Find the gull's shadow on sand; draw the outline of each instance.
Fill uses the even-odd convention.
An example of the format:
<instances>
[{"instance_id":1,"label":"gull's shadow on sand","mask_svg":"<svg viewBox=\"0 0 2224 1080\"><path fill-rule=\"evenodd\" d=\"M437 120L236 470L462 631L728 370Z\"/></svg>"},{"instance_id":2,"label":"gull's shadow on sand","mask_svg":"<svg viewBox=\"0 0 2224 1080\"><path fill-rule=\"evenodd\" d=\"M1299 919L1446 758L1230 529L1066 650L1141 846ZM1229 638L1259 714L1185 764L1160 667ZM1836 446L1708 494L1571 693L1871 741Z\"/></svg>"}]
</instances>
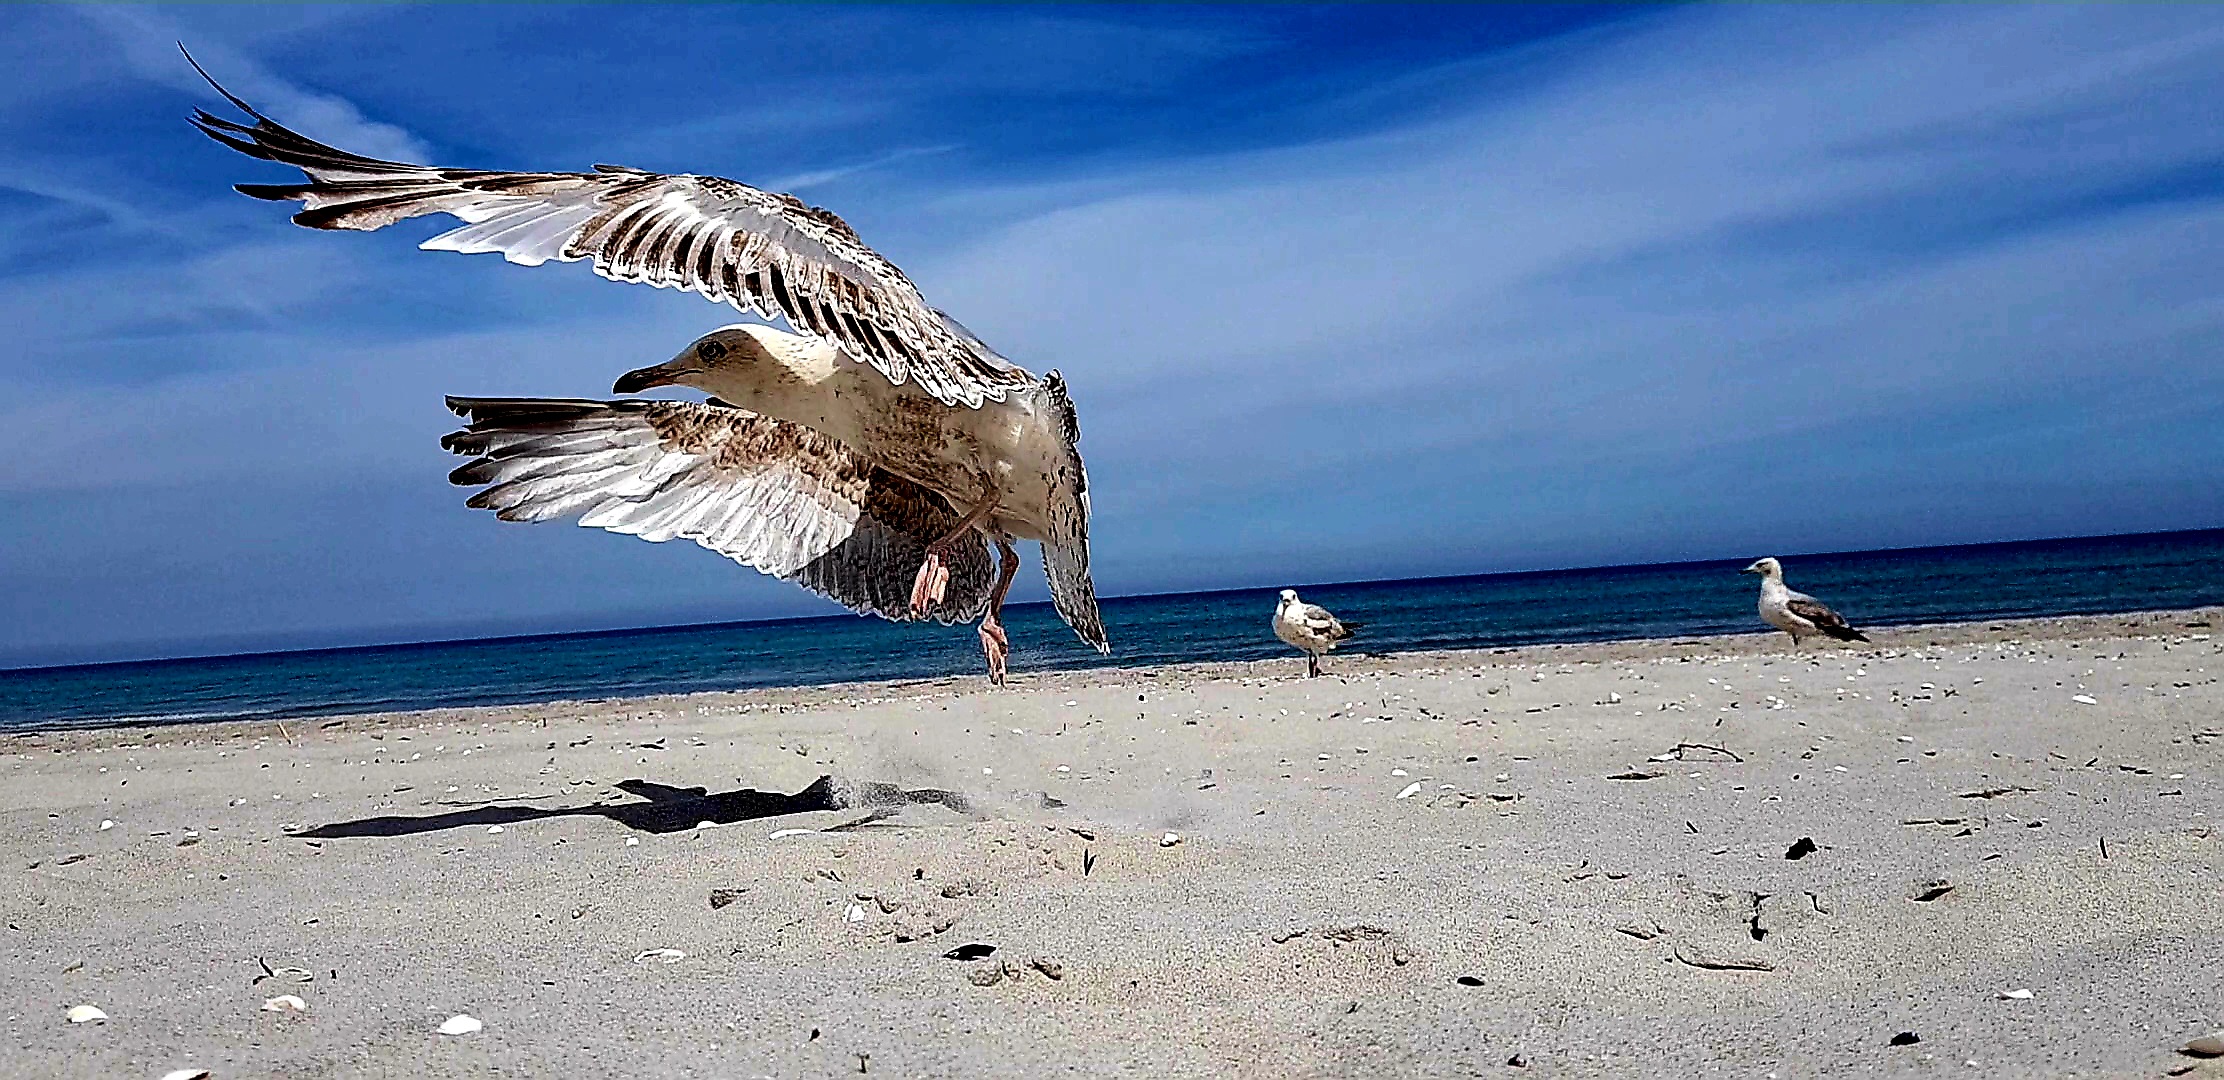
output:
<instances>
[{"instance_id":1,"label":"gull's shadow on sand","mask_svg":"<svg viewBox=\"0 0 2224 1080\"><path fill-rule=\"evenodd\" d=\"M908 790L888 783L843 784L828 774L793 794L743 789L713 794L703 787L679 788L638 779L620 782L614 786L647 801L554 808L495 804L420 816L388 815L327 824L292 835L316 839L401 836L472 826L502 825L552 818L579 816L604 817L637 831L662 834L689 830L704 822L726 825L744 821L818 811L865 810L873 812L872 821L911 805L940 805L967 816L976 816L971 803L962 793L933 789Z\"/></svg>"}]
</instances>

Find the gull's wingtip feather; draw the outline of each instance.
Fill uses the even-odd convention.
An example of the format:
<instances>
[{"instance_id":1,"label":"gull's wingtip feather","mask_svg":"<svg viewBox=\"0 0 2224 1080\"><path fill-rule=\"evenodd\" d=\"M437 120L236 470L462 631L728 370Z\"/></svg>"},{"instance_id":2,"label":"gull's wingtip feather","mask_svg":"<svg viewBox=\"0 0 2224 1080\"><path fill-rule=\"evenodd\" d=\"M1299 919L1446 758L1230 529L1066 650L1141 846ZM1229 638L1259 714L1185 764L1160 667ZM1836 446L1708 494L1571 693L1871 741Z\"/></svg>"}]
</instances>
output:
<instances>
[{"instance_id":1,"label":"gull's wingtip feather","mask_svg":"<svg viewBox=\"0 0 2224 1080\"><path fill-rule=\"evenodd\" d=\"M244 112L260 121L268 119L242 99L226 89L194 58L181 40L176 43L182 55L200 76L218 93Z\"/></svg>"}]
</instances>

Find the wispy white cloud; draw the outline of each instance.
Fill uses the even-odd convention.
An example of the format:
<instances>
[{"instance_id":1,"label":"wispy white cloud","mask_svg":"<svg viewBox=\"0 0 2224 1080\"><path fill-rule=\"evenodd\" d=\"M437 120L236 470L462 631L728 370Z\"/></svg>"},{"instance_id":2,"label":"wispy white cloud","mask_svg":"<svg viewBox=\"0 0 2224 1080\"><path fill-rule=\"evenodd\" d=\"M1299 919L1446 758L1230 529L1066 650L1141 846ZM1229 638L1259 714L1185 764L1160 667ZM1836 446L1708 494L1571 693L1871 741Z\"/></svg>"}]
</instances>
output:
<instances>
[{"instance_id":1,"label":"wispy white cloud","mask_svg":"<svg viewBox=\"0 0 2224 1080\"><path fill-rule=\"evenodd\" d=\"M955 149L954 144L896 149L860 162L811 170L773 179L761 185L771 190L794 193L826 185L905 160L947 153Z\"/></svg>"},{"instance_id":2,"label":"wispy white cloud","mask_svg":"<svg viewBox=\"0 0 2224 1080\"><path fill-rule=\"evenodd\" d=\"M252 58L221 41L192 42L180 25L152 9L124 5L92 4L71 9L113 39L131 70L148 81L195 93L214 94L178 53L181 40L210 73L251 104L303 133L362 154L394 160L422 162L434 160L430 149L397 125L370 120L353 104L334 95L315 92L273 74Z\"/></svg>"},{"instance_id":3,"label":"wispy white cloud","mask_svg":"<svg viewBox=\"0 0 2224 1080\"><path fill-rule=\"evenodd\" d=\"M1911 23L1873 10L1744 8L1703 10L1606 43L1584 42L1528 89L1418 130L1134 172L1117 183L1089 182L1065 206L1028 216L917 274L1011 356L1063 367L1092 398L1091 442L1161 510L1230 484L1283 486L1329 469L1397 470L1414 455L1461 455L1478 483L1504 471L1577 467L1598 453L1674 453L1726 447L1776 457L1769 469L1788 483L1826 454L1800 437L1910 412L1958 423L1998 403L2110 381L2127 361L2143 369L2158 400L2188 345L2214 337L2224 269L2215 193L2158 209L2062 205L2224 155L2224 130L2181 123L2177 104L2210 100L2224 85L2224 38L2200 10L1984 7L1921 12ZM1427 531L1429 522L1361 497L1345 508L1394 530ZM1006 193L1021 207L1059 202L1057 191ZM1886 452L1871 458L1881 472L1906 466Z\"/></svg>"}]
</instances>

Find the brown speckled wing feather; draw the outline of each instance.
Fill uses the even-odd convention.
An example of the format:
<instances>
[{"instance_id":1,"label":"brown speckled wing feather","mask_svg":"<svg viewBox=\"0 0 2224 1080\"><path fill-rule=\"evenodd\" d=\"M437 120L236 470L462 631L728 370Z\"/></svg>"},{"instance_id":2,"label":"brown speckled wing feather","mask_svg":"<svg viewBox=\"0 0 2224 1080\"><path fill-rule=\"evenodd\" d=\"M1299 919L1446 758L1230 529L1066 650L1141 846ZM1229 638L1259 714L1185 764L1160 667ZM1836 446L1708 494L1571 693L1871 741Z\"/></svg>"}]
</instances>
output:
<instances>
[{"instance_id":1,"label":"brown speckled wing feather","mask_svg":"<svg viewBox=\"0 0 2224 1080\"><path fill-rule=\"evenodd\" d=\"M799 584L856 611L908 622L910 588L929 542L955 528L960 519L939 496L861 460L841 443L805 427L728 407L680 402L449 398L449 406L471 424L443 439L445 448L474 458L450 473L453 484L482 487L466 503L508 520L534 522L577 516L581 524L652 540L686 539L771 575ZM971 621L985 612L995 571L986 543L975 534L953 562L945 599L925 616L945 623Z\"/></svg>"},{"instance_id":2,"label":"brown speckled wing feather","mask_svg":"<svg viewBox=\"0 0 2224 1080\"><path fill-rule=\"evenodd\" d=\"M1796 595L1787 601L1786 608L1793 614L1807 620L1828 636L1840 640L1868 641L1866 637L1848 624L1844 618L1823 603L1805 595Z\"/></svg>"},{"instance_id":3,"label":"brown speckled wing feather","mask_svg":"<svg viewBox=\"0 0 2224 1080\"><path fill-rule=\"evenodd\" d=\"M1079 432L1075 411L1059 372L1050 371L1038 386L1039 402L1057 424L1068 453L1052 480L1048 536L1041 543L1044 567L1055 610L1085 643L1108 655L1110 647L1093 588L1089 562L1089 504L1086 471L1078 451Z\"/></svg>"}]
</instances>

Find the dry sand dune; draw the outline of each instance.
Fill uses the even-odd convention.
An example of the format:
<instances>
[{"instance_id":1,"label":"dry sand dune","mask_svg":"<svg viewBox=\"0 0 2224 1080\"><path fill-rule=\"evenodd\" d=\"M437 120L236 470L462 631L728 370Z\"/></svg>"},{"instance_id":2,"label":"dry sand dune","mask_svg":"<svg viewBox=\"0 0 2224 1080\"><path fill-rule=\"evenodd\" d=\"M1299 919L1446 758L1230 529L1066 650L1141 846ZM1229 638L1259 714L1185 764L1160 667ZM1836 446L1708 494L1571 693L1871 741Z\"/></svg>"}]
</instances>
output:
<instances>
[{"instance_id":1,"label":"dry sand dune","mask_svg":"<svg viewBox=\"0 0 2224 1080\"><path fill-rule=\"evenodd\" d=\"M1299 662L1028 677L999 694L973 680L301 721L19 736L0 741L0 871L6 874L0 1071L12 1076L154 1077L189 1066L227 1077L420 1076L818 1077L1820 1075L2224 1075L2175 1048L2224 1022L2224 898L2214 779L2224 751L2224 660L2213 611L1885 631L1872 649L1792 654L1779 636L1331 660L1329 678L1301 680ZM924 802L872 821L873 782L914 790ZM434 1032L459 1012L485 1022L473 1035ZM307 1013L261 1011L279 993L300 996ZM89 1002L110 1019L72 1025L64 1011Z\"/></svg>"}]
</instances>

